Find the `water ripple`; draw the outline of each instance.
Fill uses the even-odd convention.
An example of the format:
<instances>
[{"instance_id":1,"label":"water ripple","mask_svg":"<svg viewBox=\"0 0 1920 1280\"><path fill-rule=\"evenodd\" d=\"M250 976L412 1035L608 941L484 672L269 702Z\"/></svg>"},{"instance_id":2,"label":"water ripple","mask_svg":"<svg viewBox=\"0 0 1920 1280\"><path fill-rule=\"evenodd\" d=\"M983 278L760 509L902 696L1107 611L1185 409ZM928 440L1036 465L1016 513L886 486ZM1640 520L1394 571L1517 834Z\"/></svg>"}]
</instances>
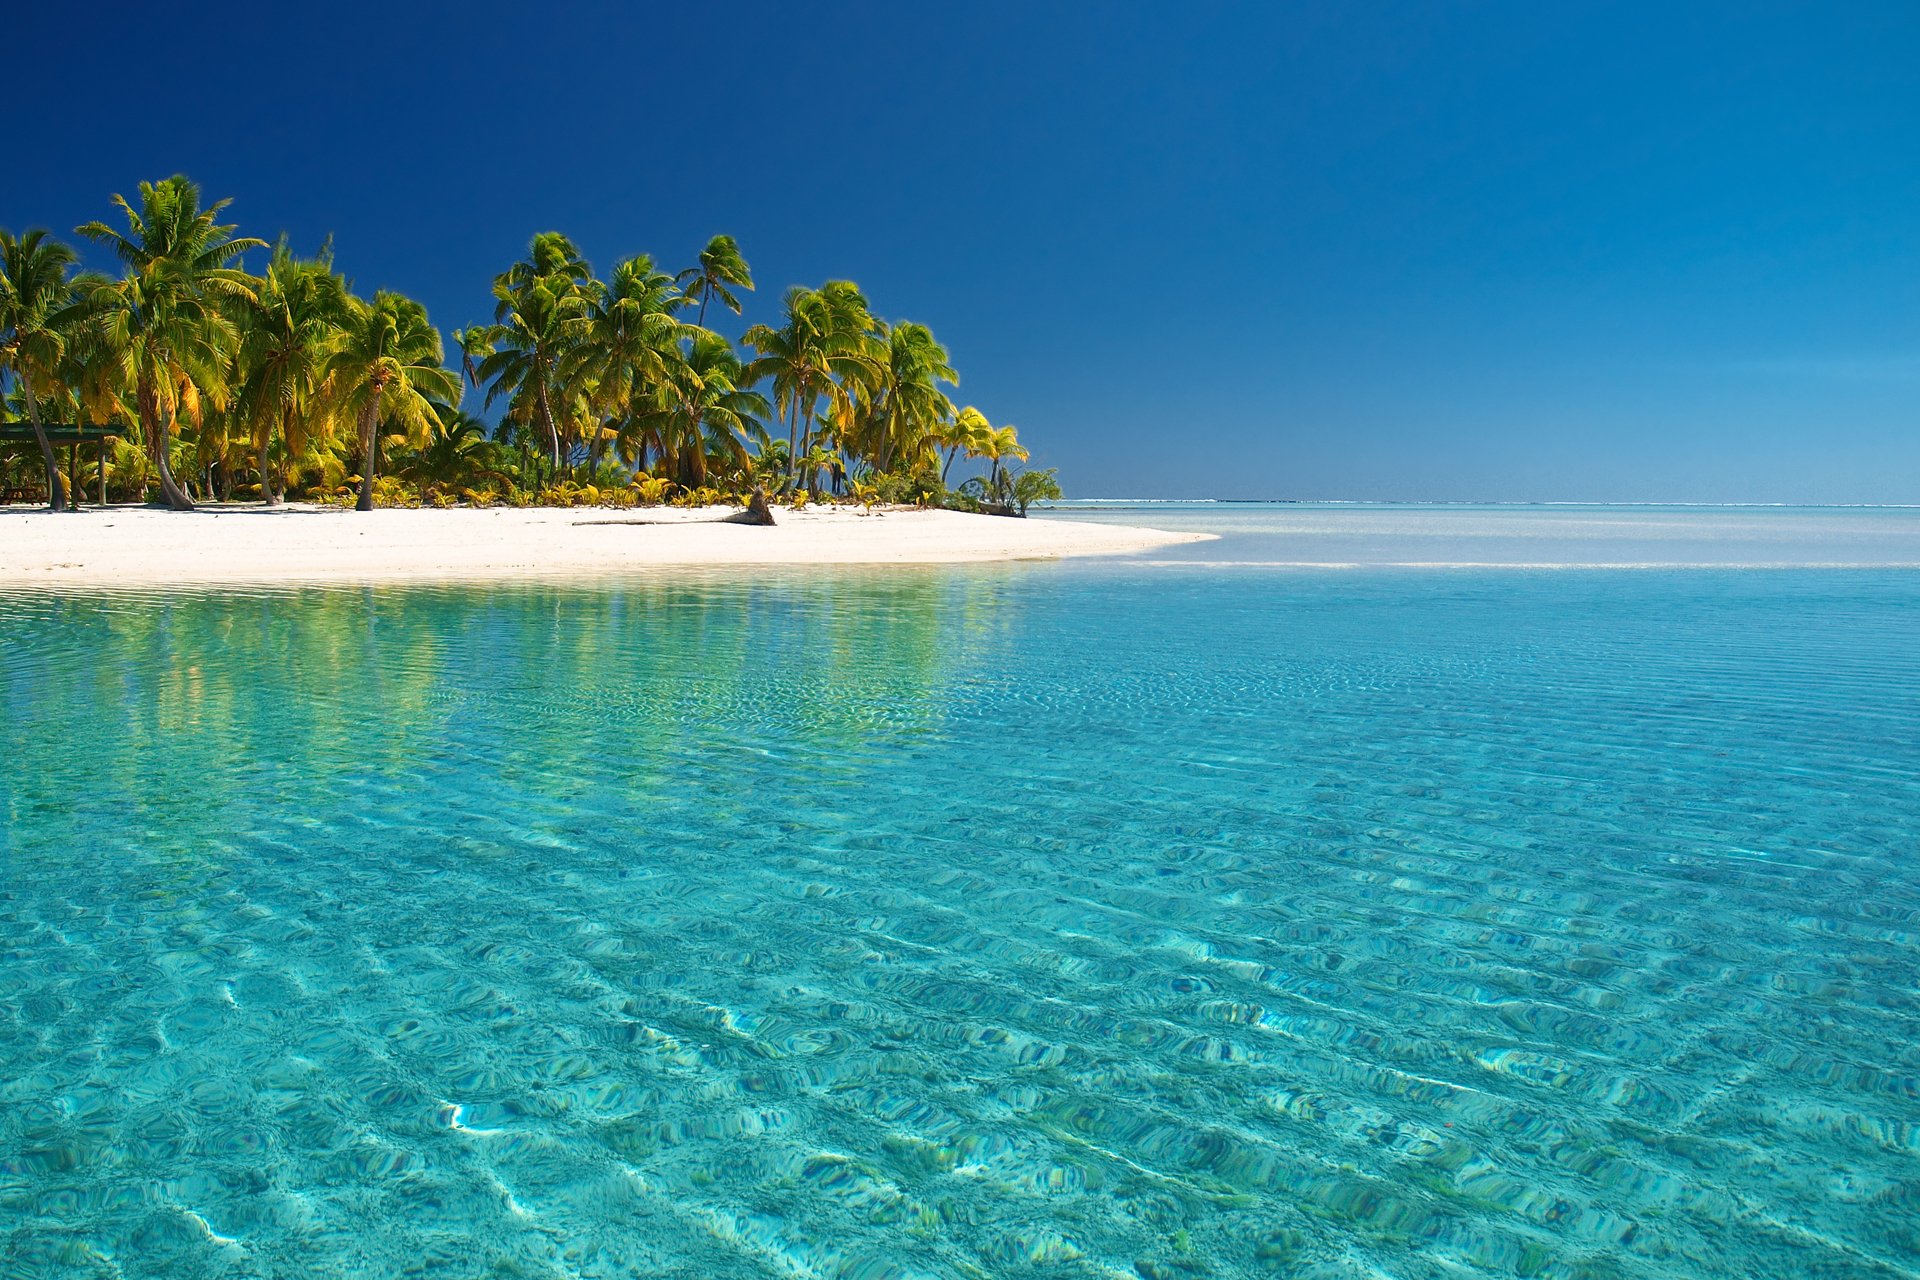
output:
<instances>
[{"instance_id":1,"label":"water ripple","mask_svg":"<svg viewBox=\"0 0 1920 1280\"><path fill-rule=\"evenodd\" d=\"M0 701L9 766L0 787L0 1276L1459 1276L1915 1275L1920 1254L1920 881L1911 862L1920 795L1920 612L1905 574L1170 575L1134 570L818 575L739 584L703 575L598 586L0 597Z\"/></svg>"}]
</instances>

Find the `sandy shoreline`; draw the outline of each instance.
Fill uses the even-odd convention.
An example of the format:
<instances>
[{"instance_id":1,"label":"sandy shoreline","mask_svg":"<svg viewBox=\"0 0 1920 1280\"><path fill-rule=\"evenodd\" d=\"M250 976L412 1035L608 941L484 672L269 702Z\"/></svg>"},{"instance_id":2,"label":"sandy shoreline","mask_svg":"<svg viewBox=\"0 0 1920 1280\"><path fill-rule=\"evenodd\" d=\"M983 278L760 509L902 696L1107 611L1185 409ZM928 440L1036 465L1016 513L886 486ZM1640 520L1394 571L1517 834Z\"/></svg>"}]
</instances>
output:
<instances>
[{"instance_id":1,"label":"sandy shoreline","mask_svg":"<svg viewBox=\"0 0 1920 1280\"><path fill-rule=\"evenodd\" d=\"M776 512L777 527L761 528L719 522L735 508L381 510L365 514L301 505L272 509L237 504L184 513L128 505L55 516L38 508L0 508L0 587L60 584L164 585L194 583L377 580L435 580L595 574L674 566L930 565L1122 554L1200 540L1206 536L1113 525L1051 520L1019 520L946 511L829 509Z\"/></svg>"}]
</instances>

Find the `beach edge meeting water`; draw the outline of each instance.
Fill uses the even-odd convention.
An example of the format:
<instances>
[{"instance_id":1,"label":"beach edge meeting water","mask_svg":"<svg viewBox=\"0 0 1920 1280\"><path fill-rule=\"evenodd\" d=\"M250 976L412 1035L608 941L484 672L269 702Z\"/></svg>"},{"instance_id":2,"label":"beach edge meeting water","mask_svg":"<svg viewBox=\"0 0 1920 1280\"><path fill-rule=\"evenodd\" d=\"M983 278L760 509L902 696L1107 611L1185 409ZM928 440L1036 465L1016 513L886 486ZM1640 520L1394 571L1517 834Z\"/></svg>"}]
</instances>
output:
<instances>
[{"instance_id":1,"label":"beach edge meeting water","mask_svg":"<svg viewBox=\"0 0 1920 1280\"><path fill-rule=\"evenodd\" d=\"M972 563L1140 553L1210 539L1211 533L1063 520L1013 519L945 510L837 507L779 511L772 528L733 523L736 507L617 510L587 508L387 509L356 515L325 507L251 505L176 513L141 506L94 509L82 517L0 508L0 588L52 584L110 585L371 579L404 582L590 574L677 566L858 565Z\"/></svg>"}]
</instances>

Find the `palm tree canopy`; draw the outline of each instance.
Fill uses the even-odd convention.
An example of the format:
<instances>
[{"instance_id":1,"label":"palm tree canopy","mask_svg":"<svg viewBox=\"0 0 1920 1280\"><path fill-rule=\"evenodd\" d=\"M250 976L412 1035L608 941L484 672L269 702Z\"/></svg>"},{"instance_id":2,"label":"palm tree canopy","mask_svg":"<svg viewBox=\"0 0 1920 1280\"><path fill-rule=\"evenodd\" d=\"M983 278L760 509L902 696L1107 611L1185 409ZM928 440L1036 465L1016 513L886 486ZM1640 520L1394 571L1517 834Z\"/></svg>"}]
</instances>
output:
<instances>
[{"instance_id":1,"label":"palm tree canopy","mask_svg":"<svg viewBox=\"0 0 1920 1280\"><path fill-rule=\"evenodd\" d=\"M560 232L543 232L535 235L530 242L528 257L510 267L495 280L495 292L498 299L503 287L511 294L537 281L559 278L582 284L591 278L590 266L571 239ZM497 307L496 320L504 320L504 312Z\"/></svg>"},{"instance_id":2,"label":"palm tree canopy","mask_svg":"<svg viewBox=\"0 0 1920 1280\"><path fill-rule=\"evenodd\" d=\"M228 358L239 337L232 309L258 301L252 278L234 264L246 250L266 246L264 240L233 236L234 226L214 221L230 201L222 200L202 209L198 186L180 175L155 183L141 183L139 208L117 193L113 199L125 215L125 232L98 220L81 225L76 232L111 249L126 271L121 280L96 287L93 300L102 313L106 342L122 356L129 383L137 379L165 401L170 421L179 407L197 415L201 396L223 402L227 387Z\"/></svg>"},{"instance_id":3,"label":"palm tree canopy","mask_svg":"<svg viewBox=\"0 0 1920 1280\"><path fill-rule=\"evenodd\" d=\"M319 423L311 411L316 408L327 359L342 338L352 302L344 278L333 269L330 247L313 259L296 258L283 238L275 247L256 288L256 302L242 314L238 367L242 376L240 395L257 446L263 445L275 422L285 423L294 452L303 452L308 437Z\"/></svg>"},{"instance_id":4,"label":"palm tree canopy","mask_svg":"<svg viewBox=\"0 0 1920 1280\"><path fill-rule=\"evenodd\" d=\"M927 459L937 444L937 434L955 410L939 384L958 385L958 378L947 353L928 327L911 321L891 325L877 324L877 335L885 341L884 358L879 361L867 386L868 412L856 444L884 471L899 461L915 465Z\"/></svg>"},{"instance_id":5,"label":"palm tree canopy","mask_svg":"<svg viewBox=\"0 0 1920 1280\"><path fill-rule=\"evenodd\" d=\"M550 380L578 332L588 301L574 282L563 277L550 277L530 282L517 290L496 286L500 318L487 335L495 349L478 363L476 380L489 384L487 405L503 394L512 396L510 413L531 412L531 399L543 379Z\"/></svg>"},{"instance_id":6,"label":"palm tree canopy","mask_svg":"<svg viewBox=\"0 0 1920 1280\"><path fill-rule=\"evenodd\" d=\"M698 256L698 265L681 270L675 278L689 299L699 304L703 313L706 302L716 297L737 316L744 310L741 301L729 286L752 291L754 286L749 267L733 236L723 234L712 237Z\"/></svg>"},{"instance_id":7,"label":"palm tree canopy","mask_svg":"<svg viewBox=\"0 0 1920 1280\"><path fill-rule=\"evenodd\" d=\"M60 320L73 307L73 286L69 277L78 257L71 247L50 238L44 229L32 229L18 237L0 228L0 370L17 374L30 369L49 378L64 356L67 342Z\"/></svg>"},{"instance_id":8,"label":"palm tree canopy","mask_svg":"<svg viewBox=\"0 0 1920 1280\"><path fill-rule=\"evenodd\" d=\"M380 420L401 431L416 448L425 445L440 423L434 402L456 404L460 391L460 378L443 364L444 350L440 333L430 323L424 305L392 291L379 291L371 302L354 299L343 327L343 336L326 363L326 377L342 417L357 416L371 409Z\"/></svg>"},{"instance_id":9,"label":"palm tree canopy","mask_svg":"<svg viewBox=\"0 0 1920 1280\"><path fill-rule=\"evenodd\" d=\"M608 283L591 282L580 310L579 341L559 356L559 370L569 389L579 394L591 390L590 400L602 413L623 414L650 388L665 378L680 341L693 331L674 315L686 302L673 278L657 270L649 256L642 254L617 263Z\"/></svg>"},{"instance_id":10,"label":"palm tree canopy","mask_svg":"<svg viewBox=\"0 0 1920 1280\"><path fill-rule=\"evenodd\" d=\"M751 325L739 347L703 324L711 301L740 315L754 276L732 235L712 235L687 269L671 274L645 254L621 259L601 281L575 242L557 230L532 235L524 255L492 279L493 316L452 335L460 357L453 365L423 306L395 292L355 299L327 244L313 257L295 254L282 236L255 277L243 259L265 244L221 220L230 201L204 201L197 185L177 175L113 197L113 214L74 229L117 259L115 278L78 273L75 252L36 229L18 237L0 229L0 389L10 410L40 399L61 419L138 424L145 457L128 484L140 498L156 476L167 502L184 510L205 492L230 497L239 472L258 472L269 504L291 488L334 490L356 456L364 459L362 503L389 447L397 475L499 474L513 433L540 438L557 477L581 444L597 477L608 440L622 442L629 465L672 472L695 489L712 463L722 485L784 467L788 484L885 472L936 495L960 453L992 463L991 479L1013 482L1005 462L1026 456L1015 432L950 399L960 380L949 352L923 323L878 319L862 291L848 279L787 290L777 320ZM485 389L485 405L506 402L495 432L458 409L463 384ZM540 480L538 467L511 480L526 494ZM777 415L782 441L767 434Z\"/></svg>"},{"instance_id":11,"label":"palm tree canopy","mask_svg":"<svg viewBox=\"0 0 1920 1280\"><path fill-rule=\"evenodd\" d=\"M146 293L156 295L196 286L216 296L250 298L252 293L248 276L233 264L249 249L267 247L263 239L233 236L234 224L216 224L215 217L232 202L224 199L202 209L198 185L178 175L158 183L141 182L138 210L120 193L111 198L125 216L127 231L121 232L98 220L81 225L76 232L111 249L130 277L142 277Z\"/></svg>"}]
</instances>

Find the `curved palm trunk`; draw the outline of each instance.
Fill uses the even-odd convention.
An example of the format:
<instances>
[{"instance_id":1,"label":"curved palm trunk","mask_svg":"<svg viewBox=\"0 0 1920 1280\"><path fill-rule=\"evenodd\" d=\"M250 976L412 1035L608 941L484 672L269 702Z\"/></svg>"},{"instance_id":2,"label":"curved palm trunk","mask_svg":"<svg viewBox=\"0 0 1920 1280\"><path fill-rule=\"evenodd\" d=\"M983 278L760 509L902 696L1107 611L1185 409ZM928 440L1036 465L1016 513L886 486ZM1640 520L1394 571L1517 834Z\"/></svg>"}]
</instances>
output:
<instances>
[{"instance_id":1,"label":"curved palm trunk","mask_svg":"<svg viewBox=\"0 0 1920 1280\"><path fill-rule=\"evenodd\" d=\"M693 414L690 426L688 444L688 469L692 480L688 482L690 487L697 488L705 486L708 479L705 450L701 432L702 415L697 409Z\"/></svg>"},{"instance_id":2,"label":"curved palm trunk","mask_svg":"<svg viewBox=\"0 0 1920 1280\"><path fill-rule=\"evenodd\" d=\"M799 396L797 390L792 397L789 418L789 449L787 475L789 489L793 488L797 473L798 458L797 439L797 427L799 416Z\"/></svg>"},{"instance_id":3,"label":"curved palm trunk","mask_svg":"<svg viewBox=\"0 0 1920 1280\"><path fill-rule=\"evenodd\" d=\"M377 429L379 400L384 388L384 383L375 383L370 397L361 410L359 426L363 453L362 477L355 511L368 512L373 509L373 493L374 479L378 464L378 436Z\"/></svg>"},{"instance_id":4,"label":"curved palm trunk","mask_svg":"<svg viewBox=\"0 0 1920 1280\"><path fill-rule=\"evenodd\" d=\"M894 397L889 394L883 394L885 405L884 413L879 403L875 405L869 420L880 424L874 448L874 470L883 473L889 471L893 457L894 433Z\"/></svg>"},{"instance_id":5,"label":"curved palm trunk","mask_svg":"<svg viewBox=\"0 0 1920 1280\"><path fill-rule=\"evenodd\" d=\"M802 454L811 453L811 443L814 432L812 407L810 403L805 409L799 444ZM807 488L812 489L817 488L817 475L809 476L802 472L800 478L809 482Z\"/></svg>"},{"instance_id":6,"label":"curved palm trunk","mask_svg":"<svg viewBox=\"0 0 1920 1280\"><path fill-rule=\"evenodd\" d=\"M605 443L612 421L603 424L596 422L594 439L589 450L589 482L595 482L604 456Z\"/></svg>"},{"instance_id":7,"label":"curved palm trunk","mask_svg":"<svg viewBox=\"0 0 1920 1280\"><path fill-rule=\"evenodd\" d=\"M279 505L280 498L276 491L275 478L270 464L271 420L269 419L267 429L263 432L258 451L258 467L260 475L261 494L264 505L271 506ZM283 435L284 433L284 412L283 414Z\"/></svg>"},{"instance_id":8,"label":"curved palm trunk","mask_svg":"<svg viewBox=\"0 0 1920 1280\"><path fill-rule=\"evenodd\" d=\"M536 410L542 426L548 436L554 473L556 478L562 464L560 443L556 425L551 412L546 381L544 375L537 384L536 393Z\"/></svg>"},{"instance_id":9,"label":"curved palm trunk","mask_svg":"<svg viewBox=\"0 0 1920 1280\"><path fill-rule=\"evenodd\" d=\"M145 436L150 460L154 466L164 500L175 511L190 511L196 509L192 500L174 479L167 456L167 437L169 433L159 420L159 407L155 390L150 381L142 378L137 386L138 410Z\"/></svg>"},{"instance_id":10,"label":"curved palm trunk","mask_svg":"<svg viewBox=\"0 0 1920 1280\"><path fill-rule=\"evenodd\" d=\"M49 511L62 512L68 508L68 496L57 458L47 437L39 414L30 376L24 368L19 371L29 417L44 464L48 487Z\"/></svg>"}]
</instances>

